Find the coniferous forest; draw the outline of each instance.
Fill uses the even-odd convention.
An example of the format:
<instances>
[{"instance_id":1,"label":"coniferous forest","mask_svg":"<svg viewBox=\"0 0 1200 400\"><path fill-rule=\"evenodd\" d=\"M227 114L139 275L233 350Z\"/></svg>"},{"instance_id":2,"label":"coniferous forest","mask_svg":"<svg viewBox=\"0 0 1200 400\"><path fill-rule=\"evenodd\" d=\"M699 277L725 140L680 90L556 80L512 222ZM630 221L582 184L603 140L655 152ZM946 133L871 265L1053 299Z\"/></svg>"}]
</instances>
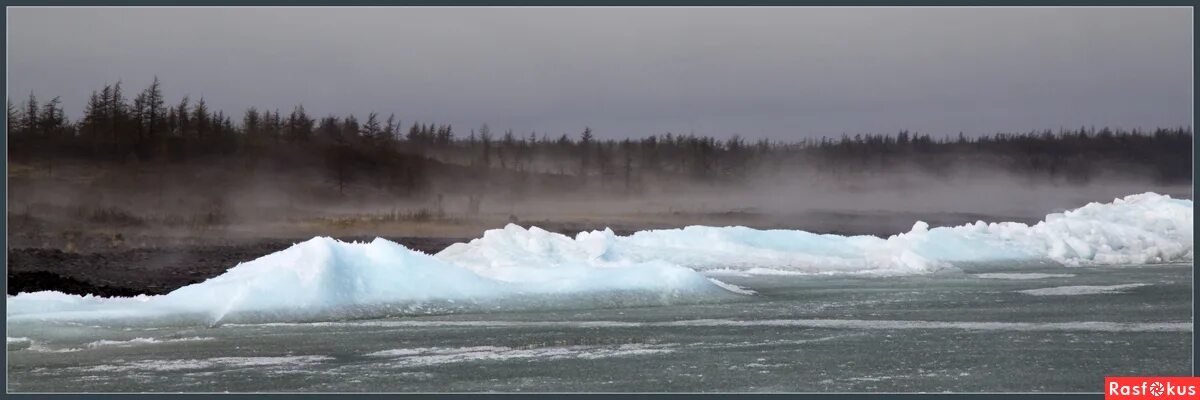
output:
<instances>
[{"instance_id":1,"label":"coniferous forest","mask_svg":"<svg viewBox=\"0 0 1200 400\"><path fill-rule=\"evenodd\" d=\"M334 197L365 188L399 198L421 198L448 193L474 195L501 192L518 195L528 191L571 191L588 189L633 196L669 182L734 187L754 176L770 176L801 171L836 174L871 174L903 170L939 175L970 168L990 168L1009 174L1074 184L1087 184L1103 173L1166 184L1185 184L1191 181L1192 129L1187 127L1124 130L1091 126L1027 132L999 133L984 136L938 135L903 130L890 134L858 134L791 141L747 140L735 135L727 139L666 132L653 134L619 133L627 139L601 139L588 127L569 133L499 131L486 126L462 128L431 121L404 121L400 114L310 115L301 104L283 112L274 107L248 108L237 115L210 108L203 98L166 99L157 77L150 86L132 92L121 83L106 84L92 93L81 117L65 115L60 97L43 98L31 92L25 99L7 101L8 144L11 161L37 167L52 175L56 164L81 164L115 168L208 168L224 166L244 171L307 172Z\"/></svg>"}]
</instances>

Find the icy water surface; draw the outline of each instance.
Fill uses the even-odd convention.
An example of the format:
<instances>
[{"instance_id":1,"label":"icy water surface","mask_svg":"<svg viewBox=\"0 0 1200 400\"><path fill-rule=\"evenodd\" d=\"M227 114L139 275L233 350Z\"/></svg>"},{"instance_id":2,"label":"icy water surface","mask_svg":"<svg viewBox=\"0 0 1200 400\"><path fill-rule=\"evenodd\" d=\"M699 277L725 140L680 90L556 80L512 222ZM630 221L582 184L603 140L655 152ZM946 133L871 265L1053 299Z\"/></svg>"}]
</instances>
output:
<instances>
[{"instance_id":1,"label":"icy water surface","mask_svg":"<svg viewBox=\"0 0 1200 400\"><path fill-rule=\"evenodd\" d=\"M878 391L968 392L983 391L1100 391L1104 375L1177 375L1191 372L1191 264L1150 266L1001 268L905 277L874 277L712 274L720 279L758 292L739 301L672 306L545 312L467 314L316 323L228 324L216 327L127 327L86 324L9 326L8 334L8 390L17 392L268 391Z\"/></svg>"}]
</instances>

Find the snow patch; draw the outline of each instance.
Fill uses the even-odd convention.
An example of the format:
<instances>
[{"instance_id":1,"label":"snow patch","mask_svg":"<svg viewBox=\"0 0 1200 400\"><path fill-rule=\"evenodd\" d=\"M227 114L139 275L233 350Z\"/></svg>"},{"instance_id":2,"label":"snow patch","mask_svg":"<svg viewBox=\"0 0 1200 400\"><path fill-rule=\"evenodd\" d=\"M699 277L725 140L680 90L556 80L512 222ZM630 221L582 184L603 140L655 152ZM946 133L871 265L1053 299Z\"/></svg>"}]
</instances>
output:
<instances>
[{"instance_id":1,"label":"snow patch","mask_svg":"<svg viewBox=\"0 0 1200 400\"><path fill-rule=\"evenodd\" d=\"M1129 289L1146 286L1150 284L1140 283L1127 284L1106 286L1089 286L1085 285L1077 286L1064 286L1024 290L1018 291L1021 293L1038 296L1056 296L1079 295L1106 294L1121 293Z\"/></svg>"},{"instance_id":2,"label":"snow patch","mask_svg":"<svg viewBox=\"0 0 1200 400\"><path fill-rule=\"evenodd\" d=\"M369 357L380 357L397 358L389 364L400 367L416 367L451 363L493 361L504 361L516 359L537 359L541 361L567 359L594 359L667 353L674 352L673 345L624 344L617 346L588 346L584 345L574 346L529 348L516 348L493 346L482 346L451 348L411 348L384 350L366 354Z\"/></svg>"},{"instance_id":3,"label":"snow patch","mask_svg":"<svg viewBox=\"0 0 1200 400\"><path fill-rule=\"evenodd\" d=\"M109 364L79 368L85 371L94 372L145 372L182 371L212 369L224 369L258 367L278 367L282 366L293 367L313 364L334 359L332 357L317 355L300 356L256 357L225 357L202 359L154 360L142 360L118 364Z\"/></svg>"},{"instance_id":4,"label":"snow patch","mask_svg":"<svg viewBox=\"0 0 1200 400\"><path fill-rule=\"evenodd\" d=\"M709 278L709 281L715 285L731 292L746 295L753 295L757 293L756 291L748 289L735 285L722 282L716 279Z\"/></svg>"},{"instance_id":5,"label":"snow patch","mask_svg":"<svg viewBox=\"0 0 1200 400\"><path fill-rule=\"evenodd\" d=\"M1050 278L1059 278L1074 277L1074 274L1062 274L1040 273L982 273L971 275L977 278L988 279L1022 280L1030 280Z\"/></svg>"},{"instance_id":6,"label":"snow patch","mask_svg":"<svg viewBox=\"0 0 1200 400\"><path fill-rule=\"evenodd\" d=\"M26 337L6 337L6 347L7 351L11 351L29 349L32 345L32 340Z\"/></svg>"},{"instance_id":7,"label":"snow patch","mask_svg":"<svg viewBox=\"0 0 1200 400\"><path fill-rule=\"evenodd\" d=\"M159 339L153 338L139 337L127 340L100 340L84 344L84 347L91 349L106 347L127 347L146 344L158 344L184 342L211 341L216 339L212 337L193 337L175 338Z\"/></svg>"}]
</instances>

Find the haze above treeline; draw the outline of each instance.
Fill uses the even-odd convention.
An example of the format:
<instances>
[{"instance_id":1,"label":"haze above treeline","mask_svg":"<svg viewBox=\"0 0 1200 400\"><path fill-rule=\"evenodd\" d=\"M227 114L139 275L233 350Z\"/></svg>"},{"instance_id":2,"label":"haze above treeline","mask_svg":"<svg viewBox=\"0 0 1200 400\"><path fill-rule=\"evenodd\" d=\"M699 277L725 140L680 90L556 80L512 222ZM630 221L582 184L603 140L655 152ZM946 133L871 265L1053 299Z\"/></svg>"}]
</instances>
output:
<instances>
[{"instance_id":1,"label":"haze above treeline","mask_svg":"<svg viewBox=\"0 0 1200 400\"><path fill-rule=\"evenodd\" d=\"M143 88L159 75L173 101L186 94L238 118L249 105L288 114L294 104L303 104L313 117L379 112L382 119L394 111L407 127L414 121L452 124L460 138L487 122L498 136L510 127L518 134L578 135L588 125L598 138L618 139L666 133L786 140L909 130L937 137L1094 126L1131 129L1192 124L1192 9L1185 7L945 7L923 8L883 7L602 7L489 7L153 8L24 7L12 10L8 32L9 95L18 102L32 90L45 98L62 94L66 111L81 116L89 91L122 79L129 94Z\"/></svg>"}]
</instances>

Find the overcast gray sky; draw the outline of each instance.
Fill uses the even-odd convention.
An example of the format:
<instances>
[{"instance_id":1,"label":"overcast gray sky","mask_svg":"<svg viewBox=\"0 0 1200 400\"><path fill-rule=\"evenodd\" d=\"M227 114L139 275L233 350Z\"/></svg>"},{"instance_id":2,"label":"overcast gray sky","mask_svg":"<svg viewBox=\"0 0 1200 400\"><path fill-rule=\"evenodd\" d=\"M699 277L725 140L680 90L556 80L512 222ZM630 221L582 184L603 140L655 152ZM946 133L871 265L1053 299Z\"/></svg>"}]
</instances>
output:
<instances>
[{"instance_id":1,"label":"overcast gray sky","mask_svg":"<svg viewBox=\"0 0 1200 400\"><path fill-rule=\"evenodd\" d=\"M32 90L42 98L61 96L72 119L78 117L90 92L120 79L129 94L141 89L157 74L171 103L186 94L239 117L247 106L287 111L301 102L311 114L394 113L407 124L415 120L453 124L460 134L487 121L494 131L578 133L586 124L603 137L641 136L666 132L787 139L907 129L939 135L1082 126L1146 127L1191 125L1192 19L1190 8L261 8L9 8L8 13L8 97L20 101Z\"/></svg>"}]
</instances>

